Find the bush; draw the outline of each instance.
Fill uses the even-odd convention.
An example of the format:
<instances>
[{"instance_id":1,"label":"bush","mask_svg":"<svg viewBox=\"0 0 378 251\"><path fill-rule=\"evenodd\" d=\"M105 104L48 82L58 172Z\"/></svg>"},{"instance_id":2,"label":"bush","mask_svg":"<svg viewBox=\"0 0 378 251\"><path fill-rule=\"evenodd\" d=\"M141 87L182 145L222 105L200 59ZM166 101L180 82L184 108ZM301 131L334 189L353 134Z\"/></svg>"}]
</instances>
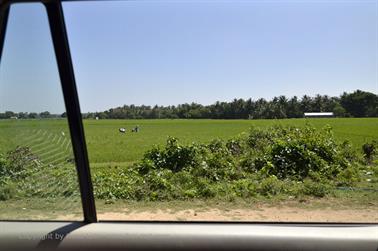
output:
<instances>
[{"instance_id":1,"label":"bush","mask_svg":"<svg viewBox=\"0 0 378 251\"><path fill-rule=\"evenodd\" d=\"M324 183L316 182L310 179L305 179L303 183L303 194L318 197L323 197L331 193L332 189L332 187L330 184L326 183Z\"/></svg>"},{"instance_id":2,"label":"bush","mask_svg":"<svg viewBox=\"0 0 378 251\"><path fill-rule=\"evenodd\" d=\"M243 152L241 140L234 139L230 139L226 144L227 149L231 152L232 155L239 155Z\"/></svg>"},{"instance_id":3,"label":"bush","mask_svg":"<svg viewBox=\"0 0 378 251\"><path fill-rule=\"evenodd\" d=\"M196 157L198 152L198 148L196 145L184 146L178 144L178 139L171 137L169 137L166 144L165 148L161 150L157 147L154 148L146 153L143 159L151 164L147 171L145 167L141 166L141 171L145 173L149 171L148 170L157 168L160 169L168 169L174 172L180 171L186 167L192 166L196 166L198 163Z\"/></svg>"},{"instance_id":4,"label":"bush","mask_svg":"<svg viewBox=\"0 0 378 251\"><path fill-rule=\"evenodd\" d=\"M357 165L353 166L350 166L339 173L336 178L336 184L339 186L351 186L355 183L360 181L361 179Z\"/></svg>"},{"instance_id":5,"label":"bush","mask_svg":"<svg viewBox=\"0 0 378 251\"><path fill-rule=\"evenodd\" d=\"M376 153L377 152L376 150L378 143L377 141L373 140L372 142L363 144L362 148L363 152L365 158L368 163L371 163L373 159L373 157Z\"/></svg>"},{"instance_id":6,"label":"bush","mask_svg":"<svg viewBox=\"0 0 378 251\"><path fill-rule=\"evenodd\" d=\"M9 151L5 159L0 160L0 175L18 179L19 178L25 178L28 174L37 170L40 166L40 162L37 156L32 153L29 147L23 147L17 146L15 150Z\"/></svg>"},{"instance_id":7,"label":"bush","mask_svg":"<svg viewBox=\"0 0 378 251\"><path fill-rule=\"evenodd\" d=\"M332 132L330 128L326 127L319 131L309 126L302 129L289 127L285 129L279 127L275 129L281 131L271 133L277 137L270 139L270 147L266 150L267 154L263 157L259 157L254 160L256 170L261 170L268 171L268 175L274 175L281 179L292 178L300 180L306 178L311 171L320 173L328 178L331 178L338 174L342 169L347 167L349 162L345 150L338 144L334 141Z\"/></svg>"},{"instance_id":8,"label":"bush","mask_svg":"<svg viewBox=\"0 0 378 251\"><path fill-rule=\"evenodd\" d=\"M109 167L109 169L105 171L98 171L93 174L93 179L94 193L96 198L103 199L123 199L140 200L144 197L146 193L143 185L142 178L136 170L132 168L119 168L115 169Z\"/></svg>"},{"instance_id":9,"label":"bush","mask_svg":"<svg viewBox=\"0 0 378 251\"><path fill-rule=\"evenodd\" d=\"M238 197L245 198L249 198L257 195L258 190L256 186L257 186L256 183L253 182L253 180L247 179L242 179L235 181L233 184L233 189Z\"/></svg>"},{"instance_id":10,"label":"bush","mask_svg":"<svg viewBox=\"0 0 378 251\"><path fill-rule=\"evenodd\" d=\"M308 125L302 128L276 126L264 129L252 128L249 133L227 141L216 139L205 145L194 144L182 145L174 138L169 138L164 148L155 147L146 153L143 159L134 166L139 175L143 175L143 183L144 199L151 200L202 198L211 198L215 197L232 200L238 197L246 198L258 195L271 196L282 194L298 195L302 194L319 197L326 196L336 185L358 183L360 175L357 167L359 158L348 142L339 143L335 141L330 127L325 127L319 131ZM331 181L336 178L340 179L339 183Z\"/></svg>"},{"instance_id":11,"label":"bush","mask_svg":"<svg viewBox=\"0 0 378 251\"><path fill-rule=\"evenodd\" d=\"M282 190L282 183L276 176L272 175L272 176L266 178L262 180L259 184L257 188L257 192L262 195L266 196L270 196L279 194Z\"/></svg>"},{"instance_id":12,"label":"bush","mask_svg":"<svg viewBox=\"0 0 378 251\"><path fill-rule=\"evenodd\" d=\"M0 201L3 201L8 200L14 197L15 197L17 191L16 186L16 185L10 182L2 182L2 184L0 184Z\"/></svg>"}]
</instances>

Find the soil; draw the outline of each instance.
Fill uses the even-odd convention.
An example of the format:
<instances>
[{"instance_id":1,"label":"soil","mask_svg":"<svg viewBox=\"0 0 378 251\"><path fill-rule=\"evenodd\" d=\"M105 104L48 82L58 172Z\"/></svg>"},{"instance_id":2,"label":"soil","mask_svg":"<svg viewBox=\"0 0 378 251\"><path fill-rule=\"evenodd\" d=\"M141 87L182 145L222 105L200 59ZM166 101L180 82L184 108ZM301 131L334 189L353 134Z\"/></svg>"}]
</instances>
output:
<instances>
[{"instance_id":1,"label":"soil","mask_svg":"<svg viewBox=\"0 0 378 251\"><path fill-rule=\"evenodd\" d=\"M337 210L329 208L324 209L315 209L288 207L262 207L255 209L235 209L227 210L213 209L199 210L193 209L181 210L163 209L140 211L130 211L126 209L115 212L98 213L98 220L112 220L123 221L121 220L136 221L140 220L147 221L253 221L276 222L371 222L378 223L378 211L374 208L360 210L358 209L343 209ZM59 218L63 220L73 216L66 215Z\"/></svg>"}]
</instances>

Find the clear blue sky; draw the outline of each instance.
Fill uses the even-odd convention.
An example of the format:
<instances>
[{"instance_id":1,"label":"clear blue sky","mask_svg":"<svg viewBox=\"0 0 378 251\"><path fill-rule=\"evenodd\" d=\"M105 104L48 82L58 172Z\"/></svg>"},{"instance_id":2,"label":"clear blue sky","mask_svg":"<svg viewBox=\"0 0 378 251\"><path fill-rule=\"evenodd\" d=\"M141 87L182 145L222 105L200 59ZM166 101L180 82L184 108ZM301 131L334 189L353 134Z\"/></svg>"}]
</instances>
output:
<instances>
[{"instance_id":1,"label":"clear blue sky","mask_svg":"<svg viewBox=\"0 0 378 251\"><path fill-rule=\"evenodd\" d=\"M125 104L165 105L192 102L211 104L218 100L229 101L235 98L270 98L277 95L296 96L321 94L336 95L358 89L378 93L377 65L378 55L378 0L366 1L321 1L132 1L65 3L64 8L82 111L99 111ZM0 110L62 112L64 108L59 85L59 79L45 13L42 4L20 4L12 8L0 72Z\"/></svg>"}]
</instances>

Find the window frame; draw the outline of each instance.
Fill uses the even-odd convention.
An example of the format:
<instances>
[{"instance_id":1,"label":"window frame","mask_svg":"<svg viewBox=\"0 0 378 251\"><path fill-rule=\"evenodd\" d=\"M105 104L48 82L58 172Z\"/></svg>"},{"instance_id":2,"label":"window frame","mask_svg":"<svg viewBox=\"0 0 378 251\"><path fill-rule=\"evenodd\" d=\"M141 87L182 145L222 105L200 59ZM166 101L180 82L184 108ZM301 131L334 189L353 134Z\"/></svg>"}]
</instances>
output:
<instances>
[{"instance_id":1,"label":"window frame","mask_svg":"<svg viewBox=\"0 0 378 251\"><path fill-rule=\"evenodd\" d=\"M2 54L5 40L9 11L12 4L23 3L42 3L45 7L48 18L50 31L53 43L54 51L59 73L71 138L79 184L83 213L83 223L98 223L94 194L84 130L73 66L64 17L62 3L67 2L100 1L109 1L107 0L0 0L0 66L1 64ZM136 222L143 224L155 223L160 224L169 222L179 224L195 223L198 224L248 224L253 223L259 225L273 225L314 226L318 225L325 226L377 226L377 223L368 223L318 222L252 222L248 221L242 222L236 222L230 221L226 222L212 221L179 222L175 221L121 221L125 223ZM25 220L8 220L16 222L22 222ZM101 221L104 222L115 222L119 223L120 221Z\"/></svg>"},{"instance_id":2,"label":"window frame","mask_svg":"<svg viewBox=\"0 0 378 251\"><path fill-rule=\"evenodd\" d=\"M62 8L62 1L85 1L87 0L0 0L0 65L2 55L10 6L15 3L42 3L46 8L65 103L80 190L84 217L84 222L47 222L12 220L0 221L0 250L44 250L48 249L71 250L196 250L317 250L376 250L378 242L378 225L374 223L337 223L321 222L317 223L295 222L216 222L212 221L200 222L135 221L109 222L96 223L97 217L92 183L79 101ZM49 239L56 234L62 238Z\"/></svg>"},{"instance_id":3,"label":"window frame","mask_svg":"<svg viewBox=\"0 0 378 251\"><path fill-rule=\"evenodd\" d=\"M85 223L90 223L97 222L97 216L90 170L82 119L72 62L68 41L61 0L0 0L0 65L1 63L2 55L5 39L10 6L16 3L41 3L45 6L56 59L58 68L59 74L70 132L73 151L75 158L76 168L79 184L83 213Z\"/></svg>"}]
</instances>

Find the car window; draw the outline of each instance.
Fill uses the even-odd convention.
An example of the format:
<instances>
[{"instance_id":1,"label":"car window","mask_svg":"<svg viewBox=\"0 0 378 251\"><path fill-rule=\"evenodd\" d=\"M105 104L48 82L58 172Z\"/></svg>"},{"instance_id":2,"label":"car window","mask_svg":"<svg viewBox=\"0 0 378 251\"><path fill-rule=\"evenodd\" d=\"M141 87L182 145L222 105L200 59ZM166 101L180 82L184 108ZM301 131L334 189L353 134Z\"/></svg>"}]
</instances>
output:
<instances>
[{"instance_id":1,"label":"car window","mask_svg":"<svg viewBox=\"0 0 378 251\"><path fill-rule=\"evenodd\" d=\"M44 6L37 4L22 4L12 5L0 70L0 219L81 220L88 204L81 205L76 169L83 178L86 171L85 148L88 148L91 182L82 178L80 184L88 193L82 193L83 202L90 197L92 184L99 220L266 222L378 222L378 118L377 45L378 14L377 1L109 1L63 2L63 10L70 50L61 52L71 54L75 76L65 76L73 86L76 80L80 104L65 104ZM74 142L84 141L81 166L75 167L65 106L81 111L82 121L70 120ZM60 70L71 68L69 55L65 62L59 61ZM80 136L81 121L84 126L85 140ZM76 98L74 89L64 93ZM91 221L95 221L95 210Z\"/></svg>"},{"instance_id":2,"label":"car window","mask_svg":"<svg viewBox=\"0 0 378 251\"><path fill-rule=\"evenodd\" d=\"M59 76L50 34L46 12L43 4L16 4L11 6L5 42L0 67L0 215L0 220L82 220L83 216L74 158Z\"/></svg>"},{"instance_id":3,"label":"car window","mask_svg":"<svg viewBox=\"0 0 378 251\"><path fill-rule=\"evenodd\" d=\"M378 198L376 150L378 137L377 102L377 10L375 1L193 1L135 1L119 2L63 3L81 104L99 220L250 221L375 222Z\"/></svg>"}]
</instances>

